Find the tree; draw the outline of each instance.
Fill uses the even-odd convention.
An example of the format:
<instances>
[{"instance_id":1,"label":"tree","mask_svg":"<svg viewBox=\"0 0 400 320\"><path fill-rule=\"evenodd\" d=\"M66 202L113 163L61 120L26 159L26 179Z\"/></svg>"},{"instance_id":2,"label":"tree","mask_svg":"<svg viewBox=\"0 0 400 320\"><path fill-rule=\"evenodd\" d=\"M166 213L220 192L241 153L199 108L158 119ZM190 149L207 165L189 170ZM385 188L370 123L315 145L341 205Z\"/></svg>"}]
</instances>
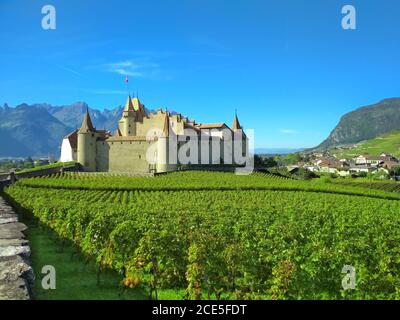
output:
<instances>
[{"instance_id":1,"label":"tree","mask_svg":"<svg viewBox=\"0 0 400 320\"><path fill-rule=\"evenodd\" d=\"M400 165L399 167L395 167L390 170L390 176L400 176Z\"/></svg>"},{"instance_id":2,"label":"tree","mask_svg":"<svg viewBox=\"0 0 400 320\"><path fill-rule=\"evenodd\" d=\"M258 155L254 155L254 165L257 167L262 167L263 165L263 159L262 157Z\"/></svg>"},{"instance_id":3,"label":"tree","mask_svg":"<svg viewBox=\"0 0 400 320\"><path fill-rule=\"evenodd\" d=\"M255 155L254 158L254 163L256 167L260 167L267 168L275 167L277 166L277 162L275 161L273 157L264 157L257 155Z\"/></svg>"},{"instance_id":4,"label":"tree","mask_svg":"<svg viewBox=\"0 0 400 320\"><path fill-rule=\"evenodd\" d=\"M265 167L269 168L274 167L276 167L278 165L276 161L275 161L273 157L268 157L264 159L264 163Z\"/></svg>"},{"instance_id":5,"label":"tree","mask_svg":"<svg viewBox=\"0 0 400 320\"><path fill-rule=\"evenodd\" d=\"M288 165L296 164L297 163L301 161L302 159L300 155L301 154L295 153L293 154L289 154L284 157L283 161Z\"/></svg>"},{"instance_id":6,"label":"tree","mask_svg":"<svg viewBox=\"0 0 400 320\"><path fill-rule=\"evenodd\" d=\"M25 162L22 167L25 169L35 168L34 167L34 163L32 162Z\"/></svg>"},{"instance_id":7,"label":"tree","mask_svg":"<svg viewBox=\"0 0 400 320\"><path fill-rule=\"evenodd\" d=\"M293 175L302 180L310 180L318 177L315 173L304 168L299 168L299 170L294 174Z\"/></svg>"}]
</instances>

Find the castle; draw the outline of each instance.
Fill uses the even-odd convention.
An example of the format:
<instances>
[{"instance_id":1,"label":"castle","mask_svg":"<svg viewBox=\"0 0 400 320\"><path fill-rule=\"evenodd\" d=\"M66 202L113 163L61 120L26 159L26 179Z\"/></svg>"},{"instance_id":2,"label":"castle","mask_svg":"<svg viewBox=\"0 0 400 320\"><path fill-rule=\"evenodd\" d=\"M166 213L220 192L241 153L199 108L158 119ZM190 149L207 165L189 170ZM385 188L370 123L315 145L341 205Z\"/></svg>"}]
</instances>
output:
<instances>
[{"instance_id":1,"label":"castle","mask_svg":"<svg viewBox=\"0 0 400 320\"><path fill-rule=\"evenodd\" d=\"M105 130L97 130L93 125L88 110L85 115L80 129L73 132L64 138L61 149L61 162L76 161L81 164L85 171L98 172L112 172L142 174L167 172L177 170L183 166L231 166L244 165L244 158L248 155L247 140L236 114L231 129L225 123L203 124L198 124L179 114L175 114L159 109L155 112L147 113L145 107L138 98L129 96L116 131L113 135ZM239 143L232 143L236 139Z\"/></svg>"}]
</instances>

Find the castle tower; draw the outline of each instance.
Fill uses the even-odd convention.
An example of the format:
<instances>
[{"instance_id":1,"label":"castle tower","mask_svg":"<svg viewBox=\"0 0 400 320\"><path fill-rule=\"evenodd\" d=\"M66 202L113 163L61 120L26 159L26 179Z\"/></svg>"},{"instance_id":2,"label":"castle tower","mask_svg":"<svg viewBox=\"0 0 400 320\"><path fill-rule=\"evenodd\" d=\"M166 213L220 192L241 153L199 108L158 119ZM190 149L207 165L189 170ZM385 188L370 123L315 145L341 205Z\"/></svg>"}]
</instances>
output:
<instances>
[{"instance_id":1,"label":"castle tower","mask_svg":"<svg viewBox=\"0 0 400 320\"><path fill-rule=\"evenodd\" d=\"M83 120L82 125L78 132L78 137L77 158L78 162L82 165L85 171L96 171L96 143L97 137L96 130L93 126L88 110L87 110Z\"/></svg>"},{"instance_id":2,"label":"castle tower","mask_svg":"<svg viewBox=\"0 0 400 320\"><path fill-rule=\"evenodd\" d=\"M141 103L138 97L136 97L132 99L133 109L135 110L136 114L136 121L141 122L143 122L143 119L147 116L144 105Z\"/></svg>"},{"instance_id":3,"label":"castle tower","mask_svg":"<svg viewBox=\"0 0 400 320\"><path fill-rule=\"evenodd\" d=\"M169 171L168 158L168 143L170 132L170 123L169 125L170 120L168 114L166 112L165 116L162 134L158 137L157 146L157 172L165 172Z\"/></svg>"},{"instance_id":4,"label":"castle tower","mask_svg":"<svg viewBox=\"0 0 400 320\"><path fill-rule=\"evenodd\" d=\"M248 155L248 147L247 138L239 122L236 111L235 113L235 117L232 126L232 130L234 133L233 137L234 137L234 142L233 147L241 147L241 152L242 156ZM236 142L235 143L235 139L241 139L241 145ZM235 161L235 159L233 159L233 164Z\"/></svg>"},{"instance_id":5,"label":"castle tower","mask_svg":"<svg viewBox=\"0 0 400 320\"><path fill-rule=\"evenodd\" d=\"M125 108L124 108L121 120L119 122L119 129L123 137L124 136L132 136L136 135L136 113L134 107L133 102L129 94L127 101Z\"/></svg>"}]
</instances>

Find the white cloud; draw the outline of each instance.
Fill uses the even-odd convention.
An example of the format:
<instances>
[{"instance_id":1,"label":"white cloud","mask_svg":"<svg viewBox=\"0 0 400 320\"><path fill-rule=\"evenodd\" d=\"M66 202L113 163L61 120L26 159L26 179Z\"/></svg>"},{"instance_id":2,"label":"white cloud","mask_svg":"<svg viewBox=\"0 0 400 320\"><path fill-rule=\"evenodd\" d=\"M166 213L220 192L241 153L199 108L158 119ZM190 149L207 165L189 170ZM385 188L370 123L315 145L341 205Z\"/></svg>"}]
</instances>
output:
<instances>
[{"instance_id":1,"label":"white cloud","mask_svg":"<svg viewBox=\"0 0 400 320\"><path fill-rule=\"evenodd\" d=\"M76 75L80 76L83 75L79 72L63 65L58 64L54 64L57 65L55 66L63 70Z\"/></svg>"},{"instance_id":2,"label":"white cloud","mask_svg":"<svg viewBox=\"0 0 400 320\"><path fill-rule=\"evenodd\" d=\"M115 73L126 76L125 75L135 78L140 78L163 79L168 79L168 76L164 74L159 64L153 62L146 58L141 58L139 59L130 59L122 61L107 64L103 67L105 67L106 71Z\"/></svg>"}]
</instances>

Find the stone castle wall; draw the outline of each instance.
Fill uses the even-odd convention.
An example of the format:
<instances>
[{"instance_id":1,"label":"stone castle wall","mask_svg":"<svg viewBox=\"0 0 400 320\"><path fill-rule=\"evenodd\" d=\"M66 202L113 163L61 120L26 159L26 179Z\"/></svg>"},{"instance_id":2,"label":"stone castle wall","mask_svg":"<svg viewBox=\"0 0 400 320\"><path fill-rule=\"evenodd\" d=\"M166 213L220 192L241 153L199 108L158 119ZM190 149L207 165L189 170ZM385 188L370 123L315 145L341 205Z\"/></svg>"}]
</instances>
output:
<instances>
[{"instance_id":1,"label":"stone castle wall","mask_svg":"<svg viewBox=\"0 0 400 320\"><path fill-rule=\"evenodd\" d=\"M151 167L146 158L146 154L149 147L156 141L139 141L126 137L113 140L101 141L97 141L97 171L106 172L132 173L143 174L150 173Z\"/></svg>"},{"instance_id":2,"label":"stone castle wall","mask_svg":"<svg viewBox=\"0 0 400 320\"><path fill-rule=\"evenodd\" d=\"M34 274L28 260L30 253L30 248L23 232L28 228L23 224L18 222L18 218L14 211L5 201L1 196L0 198L0 300L27 300L31 298L34 278Z\"/></svg>"}]
</instances>

